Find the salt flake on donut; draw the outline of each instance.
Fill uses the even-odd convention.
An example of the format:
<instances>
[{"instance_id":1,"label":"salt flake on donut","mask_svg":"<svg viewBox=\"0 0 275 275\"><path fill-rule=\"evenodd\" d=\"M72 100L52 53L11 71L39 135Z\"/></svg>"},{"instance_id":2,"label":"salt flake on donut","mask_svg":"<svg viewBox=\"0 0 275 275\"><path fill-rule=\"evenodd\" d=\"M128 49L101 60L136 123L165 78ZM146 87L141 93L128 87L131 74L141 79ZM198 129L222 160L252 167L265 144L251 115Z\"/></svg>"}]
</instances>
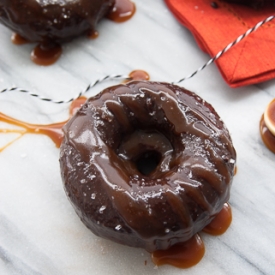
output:
<instances>
[{"instance_id":1,"label":"salt flake on donut","mask_svg":"<svg viewBox=\"0 0 275 275\"><path fill-rule=\"evenodd\" d=\"M228 130L212 106L197 95L178 86L166 83L143 81L134 81L107 88L95 97L90 98L64 127L64 138L61 148L60 160L61 172L65 190L77 213L86 226L96 235L126 245L143 248L150 252L167 250L176 245L187 242L208 225L220 213L228 199L235 168L236 154Z\"/></svg>"}]
</instances>

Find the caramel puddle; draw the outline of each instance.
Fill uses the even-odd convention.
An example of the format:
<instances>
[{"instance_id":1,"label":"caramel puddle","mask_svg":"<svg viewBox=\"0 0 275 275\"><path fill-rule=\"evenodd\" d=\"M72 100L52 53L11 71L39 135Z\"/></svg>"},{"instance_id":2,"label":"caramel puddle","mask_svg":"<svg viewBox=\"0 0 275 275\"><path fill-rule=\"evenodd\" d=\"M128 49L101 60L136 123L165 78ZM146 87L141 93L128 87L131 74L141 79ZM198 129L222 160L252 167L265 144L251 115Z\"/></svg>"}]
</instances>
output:
<instances>
[{"instance_id":1,"label":"caramel puddle","mask_svg":"<svg viewBox=\"0 0 275 275\"><path fill-rule=\"evenodd\" d=\"M132 1L128 0L116 0L115 4L112 10L107 16L107 18L115 22L120 23L124 22L130 19L135 13L136 9L135 5Z\"/></svg>"},{"instance_id":2,"label":"caramel puddle","mask_svg":"<svg viewBox=\"0 0 275 275\"><path fill-rule=\"evenodd\" d=\"M205 251L205 247L203 242L201 238L197 233L192 238L185 242L177 244L173 246L166 250L162 250L156 251L152 253L152 260L154 264L159 265L169 264L179 268L188 268L197 264L203 258Z\"/></svg>"},{"instance_id":3,"label":"caramel puddle","mask_svg":"<svg viewBox=\"0 0 275 275\"><path fill-rule=\"evenodd\" d=\"M62 48L59 44L55 44L47 46L46 46L42 44L38 44L33 50L31 53L31 60L38 65L46 66L54 64L59 58L61 56L62 52Z\"/></svg>"},{"instance_id":4,"label":"caramel puddle","mask_svg":"<svg viewBox=\"0 0 275 275\"><path fill-rule=\"evenodd\" d=\"M200 234L195 234L192 238L185 242L177 244L173 246L166 250L162 250L156 251L151 254L152 260L156 265L162 265L167 264L172 265L179 268L188 268L198 264L203 257L205 252L205 247L203 241L199 235ZM230 205L227 203L225 203L222 209L216 216L211 223L206 226L202 231L212 235L221 235L227 230L231 223L232 219L232 213Z\"/></svg>"}]
</instances>

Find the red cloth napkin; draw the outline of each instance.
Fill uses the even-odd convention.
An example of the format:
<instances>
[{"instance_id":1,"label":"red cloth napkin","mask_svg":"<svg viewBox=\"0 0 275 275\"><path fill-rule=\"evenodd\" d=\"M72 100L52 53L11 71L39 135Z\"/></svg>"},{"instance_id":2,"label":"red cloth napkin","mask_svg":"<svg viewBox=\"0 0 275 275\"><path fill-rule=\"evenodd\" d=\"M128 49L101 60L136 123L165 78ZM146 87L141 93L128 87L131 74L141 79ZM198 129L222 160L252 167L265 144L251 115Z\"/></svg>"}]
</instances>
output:
<instances>
[{"instance_id":1,"label":"red cloth napkin","mask_svg":"<svg viewBox=\"0 0 275 275\"><path fill-rule=\"evenodd\" d=\"M218 0L213 1L209 0L165 0L167 5L178 20L192 32L198 44L202 50L210 54L211 57L215 56L222 49L260 21L272 15L275 15L275 6L271 6L259 9L255 9L250 7L235 4L231 4ZM275 20L266 24L237 44L221 57L216 63L225 81L232 87L238 87L262 82L270 79L275 78ZM213 2L217 3L218 8L214 8L210 5Z\"/></svg>"}]
</instances>

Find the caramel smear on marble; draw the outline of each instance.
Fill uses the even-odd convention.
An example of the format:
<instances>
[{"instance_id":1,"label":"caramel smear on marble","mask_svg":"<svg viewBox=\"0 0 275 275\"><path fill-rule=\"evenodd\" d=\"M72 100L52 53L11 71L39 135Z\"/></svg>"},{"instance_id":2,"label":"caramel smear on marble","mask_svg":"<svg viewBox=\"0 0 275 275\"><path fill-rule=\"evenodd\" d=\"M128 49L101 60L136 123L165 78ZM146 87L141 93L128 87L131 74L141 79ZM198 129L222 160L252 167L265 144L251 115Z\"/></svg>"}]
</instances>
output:
<instances>
[{"instance_id":1,"label":"caramel smear on marble","mask_svg":"<svg viewBox=\"0 0 275 275\"><path fill-rule=\"evenodd\" d=\"M59 148L63 139L63 134L62 129L68 120L61 122L50 124L42 125L44 124L32 124L22 121L16 119L2 113L0 113L0 121L8 124L23 128L21 129L0 129L0 133L5 134L9 134L13 133L19 135L14 139L1 148L0 147L0 152L2 151L26 134L42 134L47 136L52 139L55 144L57 148ZM83 105L86 100L86 97L80 97L72 102L70 106L69 117L70 117Z\"/></svg>"},{"instance_id":2,"label":"caramel smear on marble","mask_svg":"<svg viewBox=\"0 0 275 275\"><path fill-rule=\"evenodd\" d=\"M0 112L0 121L6 123L10 125L14 125L23 129L7 129L9 128L0 129L0 134L17 134L17 137L12 140L2 147L0 147L0 152L2 151L19 139L26 134L41 134L46 135L52 139L58 149L60 147L63 137L62 127L66 124L68 120L61 122L50 124L45 125L37 124L33 124L18 120ZM145 71L141 70L135 70L129 73L129 77L133 80L149 80L150 78L149 74ZM69 118L84 104L87 98L85 97L80 97L72 102L70 106L69 114ZM16 34L16 39L20 40L22 38Z\"/></svg>"}]
</instances>

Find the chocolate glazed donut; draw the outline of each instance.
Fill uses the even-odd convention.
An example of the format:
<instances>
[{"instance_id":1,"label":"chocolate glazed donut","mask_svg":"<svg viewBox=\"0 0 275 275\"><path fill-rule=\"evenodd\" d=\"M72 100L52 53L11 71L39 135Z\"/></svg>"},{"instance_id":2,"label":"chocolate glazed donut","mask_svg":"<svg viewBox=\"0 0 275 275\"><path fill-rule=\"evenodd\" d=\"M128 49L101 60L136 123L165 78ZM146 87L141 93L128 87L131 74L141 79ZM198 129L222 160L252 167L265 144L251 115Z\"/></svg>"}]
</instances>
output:
<instances>
[{"instance_id":1,"label":"chocolate glazed donut","mask_svg":"<svg viewBox=\"0 0 275 275\"><path fill-rule=\"evenodd\" d=\"M97 235L126 245L145 248L147 251L164 250L177 243L186 241L210 223L228 200L231 183L233 177L236 155L229 133L212 106L195 94L180 87L166 83L142 81L135 81L105 89L102 93L88 100L63 129L65 136L61 146L60 165L65 190L77 213L86 226Z\"/></svg>"},{"instance_id":2,"label":"chocolate glazed donut","mask_svg":"<svg viewBox=\"0 0 275 275\"><path fill-rule=\"evenodd\" d=\"M0 0L0 22L29 41L38 42L54 42L59 43L68 41L75 37L79 36L86 33L94 33L97 22L110 11L116 0Z\"/></svg>"}]
</instances>

